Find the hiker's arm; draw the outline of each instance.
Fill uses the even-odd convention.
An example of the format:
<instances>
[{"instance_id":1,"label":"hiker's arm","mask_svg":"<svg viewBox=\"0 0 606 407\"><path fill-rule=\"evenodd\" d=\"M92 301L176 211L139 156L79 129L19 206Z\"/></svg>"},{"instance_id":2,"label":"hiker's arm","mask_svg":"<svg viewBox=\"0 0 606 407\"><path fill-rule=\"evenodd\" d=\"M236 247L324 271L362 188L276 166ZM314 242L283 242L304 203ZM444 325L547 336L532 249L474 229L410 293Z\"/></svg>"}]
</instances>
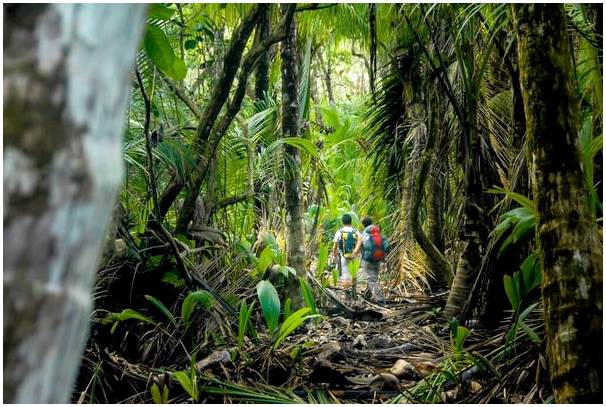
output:
<instances>
[{"instance_id":1,"label":"hiker's arm","mask_svg":"<svg viewBox=\"0 0 606 407\"><path fill-rule=\"evenodd\" d=\"M361 249L362 243L362 239L360 238L358 238L356 245L356 246L353 252L354 256L357 256L359 253Z\"/></svg>"},{"instance_id":2,"label":"hiker's arm","mask_svg":"<svg viewBox=\"0 0 606 407\"><path fill-rule=\"evenodd\" d=\"M335 242L333 242L332 257L333 261L337 259L338 249L338 244L335 240Z\"/></svg>"}]
</instances>

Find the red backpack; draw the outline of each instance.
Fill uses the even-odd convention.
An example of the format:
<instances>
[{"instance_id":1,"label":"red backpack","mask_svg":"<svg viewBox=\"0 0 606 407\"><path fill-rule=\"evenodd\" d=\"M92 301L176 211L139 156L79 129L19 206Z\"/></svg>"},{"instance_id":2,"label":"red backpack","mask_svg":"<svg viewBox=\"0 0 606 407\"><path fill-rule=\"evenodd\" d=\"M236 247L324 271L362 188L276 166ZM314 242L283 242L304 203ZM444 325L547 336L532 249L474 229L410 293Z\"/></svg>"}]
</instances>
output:
<instances>
[{"instance_id":1,"label":"red backpack","mask_svg":"<svg viewBox=\"0 0 606 407\"><path fill-rule=\"evenodd\" d=\"M370 225L363 231L369 237L364 239L363 244L363 251L362 256L363 260L377 262L384 260L385 256L385 242L381 234L378 226L374 225Z\"/></svg>"}]
</instances>

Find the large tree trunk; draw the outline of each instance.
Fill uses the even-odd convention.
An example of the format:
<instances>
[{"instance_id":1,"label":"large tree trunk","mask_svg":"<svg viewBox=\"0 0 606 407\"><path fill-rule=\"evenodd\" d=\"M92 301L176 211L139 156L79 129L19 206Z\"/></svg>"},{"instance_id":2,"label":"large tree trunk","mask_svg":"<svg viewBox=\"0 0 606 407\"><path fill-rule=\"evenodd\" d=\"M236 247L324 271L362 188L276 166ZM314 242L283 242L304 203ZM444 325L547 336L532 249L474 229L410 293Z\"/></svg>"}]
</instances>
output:
<instances>
[{"instance_id":1,"label":"large tree trunk","mask_svg":"<svg viewBox=\"0 0 606 407\"><path fill-rule=\"evenodd\" d=\"M287 216L286 222L287 236L287 248L288 264L296 270L298 276L306 277L305 263L305 243L302 202L301 167L300 151L296 148L291 146L285 146L284 167L285 201ZM282 73L282 129L283 137L297 137L299 133L298 94L298 71L296 61L296 23L294 18L290 26L288 35L281 45ZM297 281L290 279L287 287L294 309L301 307L301 298ZM281 9L283 13L287 12L289 6L281 3Z\"/></svg>"},{"instance_id":2,"label":"large tree trunk","mask_svg":"<svg viewBox=\"0 0 606 407\"><path fill-rule=\"evenodd\" d=\"M145 6L136 5L60 4L52 5L5 5L4 52L4 243L4 401L11 403L68 403L87 336L91 302L90 294L102 243L122 177L121 134L129 87L129 77L145 19Z\"/></svg>"},{"instance_id":3,"label":"large tree trunk","mask_svg":"<svg viewBox=\"0 0 606 407\"><path fill-rule=\"evenodd\" d=\"M427 135L427 141L421 164L418 173L415 185L412 206L410 212L410 222L413 234L417 242L424 252L429 260L429 266L437 282L447 284L452 275L452 268L444 254L428 236L423 229L419 217L420 209L426 182L432 158L441 159L439 156L434 155L434 148L436 141L437 135L440 130L438 127L438 120L440 119L439 100L433 90L430 95L428 114L429 127Z\"/></svg>"},{"instance_id":4,"label":"large tree trunk","mask_svg":"<svg viewBox=\"0 0 606 407\"><path fill-rule=\"evenodd\" d=\"M462 310L468 299L481 264L482 250L486 243L486 233L482 233L482 216L481 209L482 179L480 165L479 136L475 130L469 127L463 155L465 161L464 166L464 186L466 200L464 208L464 222L461 234L461 239L464 244L464 248L458 261L451 288L444 311L445 318L460 317ZM469 123L476 123L473 119Z\"/></svg>"},{"instance_id":5,"label":"large tree trunk","mask_svg":"<svg viewBox=\"0 0 606 407\"><path fill-rule=\"evenodd\" d=\"M432 164L433 168L430 172L427 194L427 236L439 252L444 253L445 247L443 214L444 210L443 203L443 196L445 176L444 175L444 162L442 158L440 150L436 152L435 158ZM449 287L452 280L452 275L448 270L444 270L440 262L436 262L434 257L428 256L428 267L435 273L437 272L441 274L434 275L434 288L445 287Z\"/></svg>"},{"instance_id":6,"label":"large tree trunk","mask_svg":"<svg viewBox=\"0 0 606 407\"><path fill-rule=\"evenodd\" d=\"M588 207L588 194L581 168L577 124L578 116L564 13L560 5L522 4L512 6L517 35L520 70L527 125L529 172L534 175L532 189L538 211L537 222L537 235L543 272L542 293L545 311L549 369L557 403L600 403L602 398L602 256L600 240Z\"/></svg>"}]
</instances>

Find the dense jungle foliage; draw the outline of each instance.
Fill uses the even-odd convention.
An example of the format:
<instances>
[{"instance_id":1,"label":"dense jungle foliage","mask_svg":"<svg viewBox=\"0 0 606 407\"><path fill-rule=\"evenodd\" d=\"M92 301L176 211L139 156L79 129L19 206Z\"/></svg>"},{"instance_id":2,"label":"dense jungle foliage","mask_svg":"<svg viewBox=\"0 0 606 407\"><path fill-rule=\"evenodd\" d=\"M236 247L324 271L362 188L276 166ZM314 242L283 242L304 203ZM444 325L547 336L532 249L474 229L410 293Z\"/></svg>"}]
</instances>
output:
<instances>
[{"instance_id":1,"label":"dense jungle foliage","mask_svg":"<svg viewBox=\"0 0 606 407\"><path fill-rule=\"evenodd\" d=\"M261 402L339 400L331 388L365 388L355 381L340 383L347 374L330 362L305 370L302 360L324 341L312 339L331 309L321 288L336 286L327 260L342 214L349 213L358 229L362 215L371 215L393 243L382 278L394 307L412 293L437 293L450 289L419 322L435 331L448 349L441 357L426 356L402 376L409 382L393 401L548 401L552 390L541 381L545 334L539 297L541 274L534 232L537 222L537 194L533 195L528 161L533 153L524 112L520 54L516 50L515 16L509 5L353 5L193 5L152 6L138 61L123 149L127 172L115 221L128 257L114 258L100 271L96 294L95 329L75 397L88 401L220 401L227 399ZM596 6L567 5L563 7L568 55L558 55L573 60L574 95L579 114L562 119L575 121L590 219L601 221L601 8ZM155 370L156 382L131 384L129 379L110 380L111 362L120 357ZM489 354L474 353L465 347L472 326L503 332ZM357 372L371 389L402 389L375 370ZM302 341L284 340L307 321L309 337ZM474 389L454 385L475 366ZM205 370L216 355L231 368ZM305 258L295 263L292 245L304 250ZM310 390L291 394L268 386ZM429 377L418 363L436 366ZM374 399L374 391L350 397ZM172 372L172 387L162 377ZM347 337L336 340L342 347L350 341ZM127 366L118 364L117 371L129 372ZM306 274L322 283L315 287ZM421 349L432 345L418 340ZM538 183L535 193L546 193Z\"/></svg>"},{"instance_id":2,"label":"dense jungle foliage","mask_svg":"<svg viewBox=\"0 0 606 407\"><path fill-rule=\"evenodd\" d=\"M602 359L594 347L602 341L602 82L602 4L150 4L133 72L122 149L125 175L106 238L94 286L90 333L71 402L88 403L372 403L505 403L602 402ZM339 280L341 265L333 256L333 239L346 213L361 232L363 217L370 216L389 246L378 276L386 301L368 297L370 283L358 260L350 262L351 284Z\"/></svg>"}]
</instances>

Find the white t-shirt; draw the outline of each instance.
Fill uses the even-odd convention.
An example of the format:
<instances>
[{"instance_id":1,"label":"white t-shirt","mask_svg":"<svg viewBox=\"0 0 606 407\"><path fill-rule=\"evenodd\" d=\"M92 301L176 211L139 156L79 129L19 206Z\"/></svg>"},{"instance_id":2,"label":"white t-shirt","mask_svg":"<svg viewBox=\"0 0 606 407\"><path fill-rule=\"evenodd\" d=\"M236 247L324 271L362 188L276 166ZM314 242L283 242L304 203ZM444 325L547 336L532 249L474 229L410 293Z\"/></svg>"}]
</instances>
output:
<instances>
[{"instance_id":1,"label":"white t-shirt","mask_svg":"<svg viewBox=\"0 0 606 407\"><path fill-rule=\"evenodd\" d=\"M342 232L348 233L350 232L354 232L358 240L362 237L361 233L352 227L350 226L345 226L341 228L335 233L335 235L333 241L335 243L339 243L341 240L342 236Z\"/></svg>"}]
</instances>

